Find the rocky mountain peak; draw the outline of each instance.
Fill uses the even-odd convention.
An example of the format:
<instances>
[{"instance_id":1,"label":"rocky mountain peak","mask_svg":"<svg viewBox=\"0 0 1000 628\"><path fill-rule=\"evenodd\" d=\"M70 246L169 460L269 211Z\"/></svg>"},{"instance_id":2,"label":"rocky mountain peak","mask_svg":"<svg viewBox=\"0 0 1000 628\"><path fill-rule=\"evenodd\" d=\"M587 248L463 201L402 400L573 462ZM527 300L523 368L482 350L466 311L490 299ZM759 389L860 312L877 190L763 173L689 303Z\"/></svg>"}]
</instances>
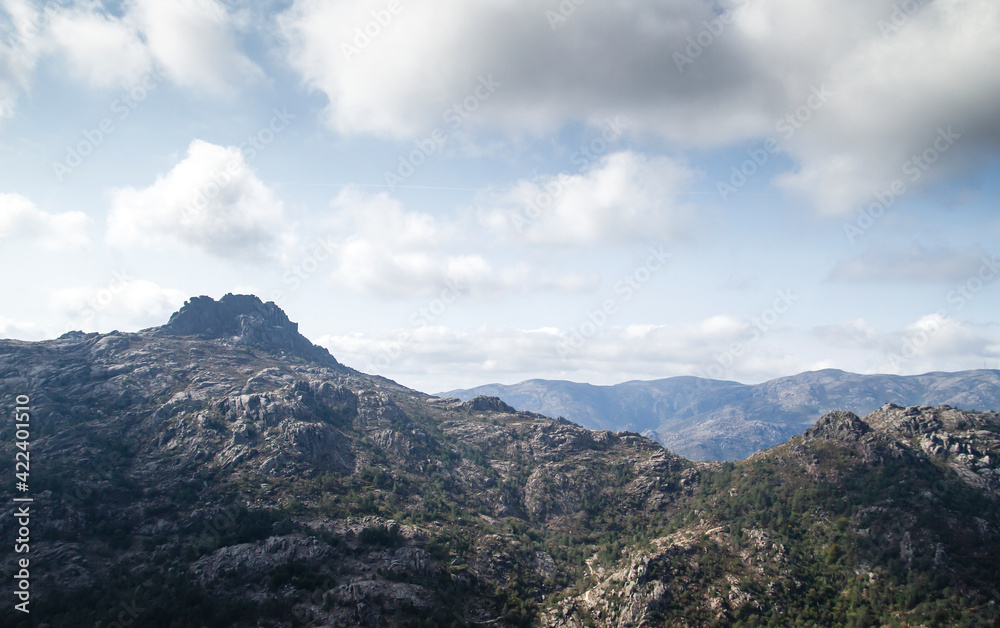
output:
<instances>
[{"instance_id":1,"label":"rocky mountain peak","mask_svg":"<svg viewBox=\"0 0 1000 628\"><path fill-rule=\"evenodd\" d=\"M834 440L843 442L858 441L867 433L871 431L871 426L852 412L837 411L826 414L822 417L810 428L803 435L805 440Z\"/></svg>"},{"instance_id":2,"label":"rocky mountain peak","mask_svg":"<svg viewBox=\"0 0 1000 628\"><path fill-rule=\"evenodd\" d=\"M216 338L238 345L254 346L265 349L288 352L304 358L325 363L338 363L327 350L313 344L298 332L298 324L290 321L285 312L273 302L263 302L255 295L239 295L228 293L217 301L209 296L193 297L171 316L166 325L156 329L155 333L166 335L195 336L204 339Z\"/></svg>"},{"instance_id":3,"label":"rocky mountain peak","mask_svg":"<svg viewBox=\"0 0 1000 628\"><path fill-rule=\"evenodd\" d=\"M514 408L502 401L499 397L493 396L480 395L461 405L463 408L475 412L499 412L514 413L518 412Z\"/></svg>"}]
</instances>

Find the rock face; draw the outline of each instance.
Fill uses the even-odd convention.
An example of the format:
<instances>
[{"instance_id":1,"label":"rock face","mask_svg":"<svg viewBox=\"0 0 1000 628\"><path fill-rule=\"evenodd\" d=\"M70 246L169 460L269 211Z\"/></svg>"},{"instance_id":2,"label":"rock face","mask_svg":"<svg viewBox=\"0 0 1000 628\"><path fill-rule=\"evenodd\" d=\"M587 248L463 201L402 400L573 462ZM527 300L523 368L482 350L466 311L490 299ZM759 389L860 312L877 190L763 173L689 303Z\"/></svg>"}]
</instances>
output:
<instances>
[{"instance_id":1,"label":"rock face","mask_svg":"<svg viewBox=\"0 0 1000 628\"><path fill-rule=\"evenodd\" d=\"M194 297L185 303L183 307L171 316L167 324L158 329L160 334L222 339L237 345L253 346L274 350L285 351L311 359L336 365L336 361L326 350L314 345L299 333L297 324L290 321L285 313L273 302L264 303L258 297L251 295L236 295L229 293L217 301L207 296Z\"/></svg>"},{"instance_id":2,"label":"rock face","mask_svg":"<svg viewBox=\"0 0 1000 628\"><path fill-rule=\"evenodd\" d=\"M982 413L963 411L949 406L904 408L893 404L887 404L867 417L866 421L880 432L890 435L921 454L933 463L948 468L965 483L996 498L1000 498L1000 462L997 458L997 453L1000 449L1000 416L995 412Z\"/></svg>"},{"instance_id":3,"label":"rock face","mask_svg":"<svg viewBox=\"0 0 1000 628\"><path fill-rule=\"evenodd\" d=\"M486 411L499 412L516 412L512 407L505 403L497 397L483 396L478 396L463 404L461 407L465 408L471 412L482 412Z\"/></svg>"},{"instance_id":4,"label":"rock face","mask_svg":"<svg viewBox=\"0 0 1000 628\"><path fill-rule=\"evenodd\" d=\"M781 378L755 385L687 377L677 377L651 381L634 381L611 386L595 386L564 381L532 380L509 386L493 384L441 394L467 400L479 395L493 395L520 409L539 412L551 416L563 416L591 429L631 430L646 433L671 450L692 460L737 460L782 443L806 429L827 412L845 409L864 416L889 402L905 406L946 405L965 409L1000 410L1000 371L985 370L950 373L930 373L918 376L862 375L830 369Z\"/></svg>"},{"instance_id":5,"label":"rock face","mask_svg":"<svg viewBox=\"0 0 1000 628\"><path fill-rule=\"evenodd\" d=\"M805 440L823 439L846 442L857 442L867 433L871 431L871 427L852 412L837 411L825 415L817 421L815 425L804 432L803 436Z\"/></svg>"},{"instance_id":6,"label":"rock face","mask_svg":"<svg viewBox=\"0 0 1000 628\"><path fill-rule=\"evenodd\" d=\"M691 463L635 432L591 431L565 420L517 410L497 398L441 399L345 368L307 342L274 304L228 295L219 301L193 299L164 326L136 333L72 334L41 343L0 341L0 408L13 409L17 395L30 395L32 621L54 627L113 625L126 607L135 626L641 626L734 624L755 617L764 625L996 625L1000 618L992 601L1000 584L993 564L1000 553L999 416L944 407L884 407L862 419L846 411L828 414L803 436L740 463ZM15 475L14 424L0 422L0 474ZM13 548L15 533L9 509L0 514L1 541ZM16 554L6 553L0 568L9 582L17 572ZM0 502L13 503L13 486L0 485Z\"/></svg>"}]
</instances>

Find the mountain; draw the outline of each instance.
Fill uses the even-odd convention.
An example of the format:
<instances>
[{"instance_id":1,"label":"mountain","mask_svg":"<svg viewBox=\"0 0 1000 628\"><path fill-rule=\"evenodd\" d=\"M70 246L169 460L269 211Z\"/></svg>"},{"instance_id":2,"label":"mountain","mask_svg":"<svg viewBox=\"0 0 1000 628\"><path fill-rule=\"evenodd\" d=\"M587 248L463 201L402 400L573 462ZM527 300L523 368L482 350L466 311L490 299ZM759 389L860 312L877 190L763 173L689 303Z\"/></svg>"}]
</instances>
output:
<instances>
[{"instance_id":1,"label":"mountain","mask_svg":"<svg viewBox=\"0 0 1000 628\"><path fill-rule=\"evenodd\" d=\"M655 538L622 549L620 559L599 570L543 614L542 626L565 628L589 625L614 626L698 625L775 626L996 626L1000 579L992 562L999 548L1000 482L997 453L1000 442L1000 415L959 410L945 406L904 408L889 404L862 419L850 412L832 412L790 442L741 462L716 464L700 473L699 487L689 505Z\"/></svg>"},{"instance_id":2,"label":"mountain","mask_svg":"<svg viewBox=\"0 0 1000 628\"><path fill-rule=\"evenodd\" d=\"M667 513L689 487L693 465L636 434L596 432L531 413L518 412L494 398L451 403L348 368L303 337L278 307L249 296L227 295L220 300L193 298L163 326L136 333L71 333L46 342L0 341L0 406L11 413L18 404L30 409L30 473L24 493L6 482L0 495L6 505L15 497L32 496L29 553L5 552L3 570L7 583L19 572L18 558L30 558L32 625L87 626L115 621L120 612L137 613L139 626L425 625L468 625L500 620L502 625L527 625L543 594L566 587L614 520L628 530L645 524L645 513ZM0 471L13 480L17 433L13 420L0 425ZM3 547L15 547L18 533L9 507L3 513ZM627 501L635 515L618 519L612 508ZM6 587L4 615L15 605Z\"/></svg>"},{"instance_id":3,"label":"mountain","mask_svg":"<svg viewBox=\"0 0 1000 628\"><path fill-rule=\"evenodd\" d=\"M1000 415L948 408L884 406L863 419L844 411L827 415L801 437L740 463L691 463L636 433L589 430L564 420L517 410L496 397L441 399L348 368L303 337L278 307L249 296L192 299L163 326L134 333L71 333L47 342L0 341L0 407L16 420L0 422L0 471L10 480L2 485L0 524L5 581L3 626L518 626L803 625L997 625L1000 579L992 565L1000 550Z\"/></svg>"},{"instance_id":4,"label":"mountain","mask_svg":"<svg viewBox=\"0 0 1000 628\"><path fill-rule=\"evenodd\" d=\"M643 433L679 454L693 460L737 460L786 441L793 435L801 433L827 412L840 409L866 415L886 403L908 406L944 404L966 409L1000 409L1000 370L980 370L951 373L938 372L915 376L863 375L829 369L785 377L754 385L689 377L676 377L651 381L632 381L612 386L599 386L555 380L530 380L512 385L491 384L469 389L447 391L438 395L466 400L479 395L493 395L516 407L568 419L591 429L631 430Z\"/></svg>"}]
</instances>

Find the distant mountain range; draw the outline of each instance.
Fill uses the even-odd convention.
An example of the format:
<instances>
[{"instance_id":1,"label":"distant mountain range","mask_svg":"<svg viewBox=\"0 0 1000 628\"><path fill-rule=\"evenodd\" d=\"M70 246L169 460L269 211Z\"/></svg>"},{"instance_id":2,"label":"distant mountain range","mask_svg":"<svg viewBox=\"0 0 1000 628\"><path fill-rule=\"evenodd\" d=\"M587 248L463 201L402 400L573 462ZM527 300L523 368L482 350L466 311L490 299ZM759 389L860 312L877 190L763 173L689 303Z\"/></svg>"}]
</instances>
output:
<instances>
[{"instance_id":1,"label":"distant mountain range","mask_svg":"<svg viewBox=\"0 0 1000 628\"><path fill-rule=\"evenodd\" d=\"M936 372L913 376L855 374L834 369L828 369L780 378L754 385L692 377L677 377L648 381L631 381L611 386L598 386L567 381L534 379L511 385L492 384L437 394L467 400L480 395L496 396L517 409L564 417L590 429L640 432L686 458L698 461L740 459L783 442L808 428L825 413L836 410L851 411L863 416L888 403L909 406L947 405L968 410L1000 410L1000 370L979 370L956 372Z\"/></svg>"}]
</instances>

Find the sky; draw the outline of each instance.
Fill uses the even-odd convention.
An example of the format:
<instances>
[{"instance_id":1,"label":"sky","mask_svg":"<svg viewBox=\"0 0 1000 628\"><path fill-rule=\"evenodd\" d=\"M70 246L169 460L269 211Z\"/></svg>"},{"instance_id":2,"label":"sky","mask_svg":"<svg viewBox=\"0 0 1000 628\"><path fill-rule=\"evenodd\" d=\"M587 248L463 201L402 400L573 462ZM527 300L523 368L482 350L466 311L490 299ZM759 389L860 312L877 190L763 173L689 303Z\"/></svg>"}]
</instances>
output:
<instances>
[{"instance_id":1,"label":"sky","mask_svg":"<svg viewBox=\"0 0 1000 628\"><path fill-rule=\"evenodd\" d=\"M304 334L347 365L428 392L541 377L604 384L687 375L754 383L820 368L902 374L1000 367L1000 107L1000 5L994 0L621 0L423 0L289 1L131 0L125 2L0 0L0 337L42 341L70 331L134 331L162 324L191 296L250 292L283 308Z\"/></svg>"}]
</instances>

